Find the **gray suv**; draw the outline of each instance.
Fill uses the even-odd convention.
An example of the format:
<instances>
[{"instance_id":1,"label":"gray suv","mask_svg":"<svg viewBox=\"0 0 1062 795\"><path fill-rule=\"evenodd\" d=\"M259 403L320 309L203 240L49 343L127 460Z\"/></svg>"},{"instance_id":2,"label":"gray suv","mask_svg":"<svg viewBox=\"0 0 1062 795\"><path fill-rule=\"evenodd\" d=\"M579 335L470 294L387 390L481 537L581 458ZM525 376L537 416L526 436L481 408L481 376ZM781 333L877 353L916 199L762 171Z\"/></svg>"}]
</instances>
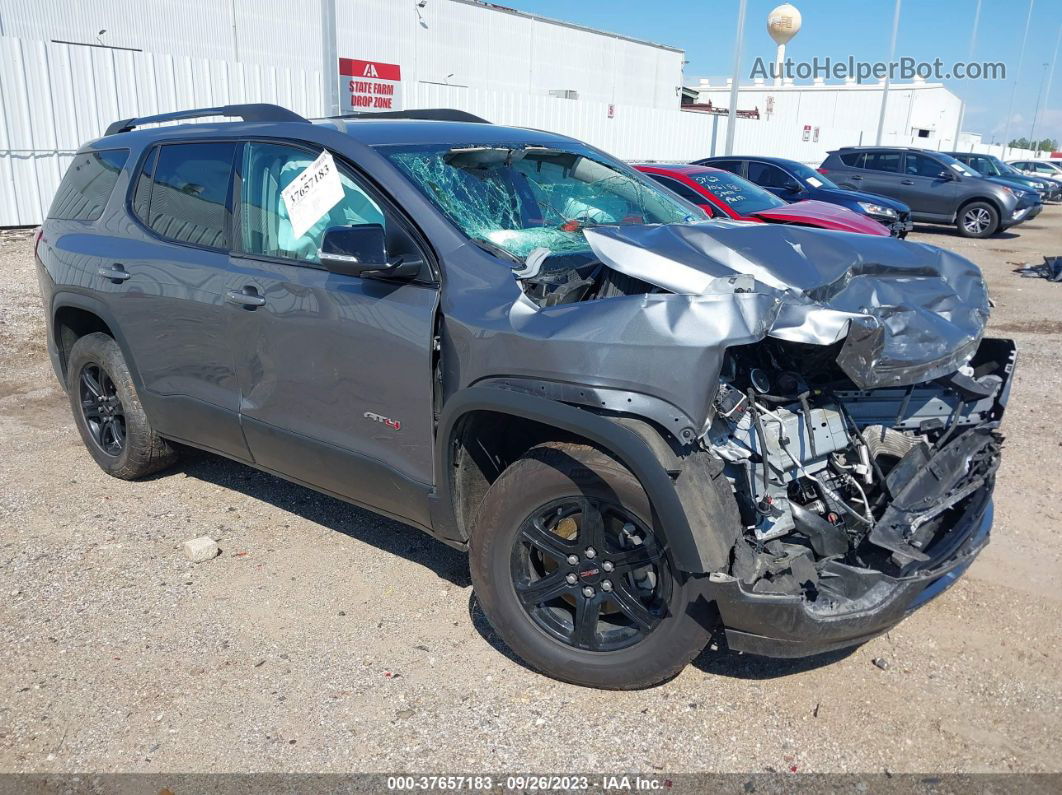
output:
<instances>
[{"instance_id":1,"label":"gray suv","mask_svg":"<svg viewBox=\"0 0 1062 795\"><path fill-rule=\"evenodd\" d=\"M990 181L959 161L943 153L913 148L861 147L845 147L829 153L819 169L842 188L881 194L908 204L914 221L954 225L961 236L984 238L1027 220L1040 212L1042 203L1036 191Z\"/></svg>"},{"instance_id":2,"label":"gray suv","mask_svg":"<svg viewBox=\"0 0 1062 795\"><path fill-rule=\"evenodd\" d=\"M1012 341L983 337L990 304L980 271L960 256L928 245L806 228L714 220L616 159L574 139L539 131L496 126L454 111L420 111L369 119L306 120L276 106L247 104L118 121L76 154L35 243L36 262L47 319L47 348L87 450L103 470L124 480L142 477L174 464L182 444L210 451L410 524L469 554L472 581L482 610L505 642L533 667L563 680L606 688L646 687L671 677L704 649L711 635L739 651L790 658L855 645L884 632L953 583L988 541L1002 418L1016 356ZM240 121L144 126L218 116Z\"/></svg>"}]
</instances>

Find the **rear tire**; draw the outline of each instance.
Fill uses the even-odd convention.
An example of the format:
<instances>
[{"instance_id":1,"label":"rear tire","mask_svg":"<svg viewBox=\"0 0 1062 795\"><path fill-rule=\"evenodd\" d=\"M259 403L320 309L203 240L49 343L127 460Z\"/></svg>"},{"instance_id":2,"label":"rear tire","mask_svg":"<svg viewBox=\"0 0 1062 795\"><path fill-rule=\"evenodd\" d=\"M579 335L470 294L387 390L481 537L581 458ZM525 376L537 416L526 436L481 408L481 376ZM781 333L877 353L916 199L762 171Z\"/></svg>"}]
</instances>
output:
<instances>
[{"instance_id":1,"label":"rear tire","mask_svg":"<svg viewBox=\"0 0 1062 795\"><path fill-rule=\"evenodd\" d=\"M999 213L993 205L982 201L974 201L960 208L956 222L956 227L960 235L969 238L985 238L995 234L999 231L1000 222Z\"/></svg>"},{"instance_id":2,"label":"rear tire","mask_svg":"<svg viewBox=\"0 0 1062 795\"><path fill-rule=\"evenodd\" d=\"M634 689L652 686L675 676L704 648L716 621L707 596L707 577L688 577L675 569L661 537L653 528L653 513L645 491L630 471L602 452L584 445L549 443L532 449L502 473L485 495L474 524L470 544L470 568L476 595L488 620L505 642L527 663L551 677L580 685L612 689Z\"/></svg>"},{"instance_id":3,"label":"rear tire","mask_svg":"<svg viewBox=\"0 0 1062 795\"><path fill-rule=\"evenodd\" d=\"M71 350L67 365L67 389L76 426L88 451L103 470L114 477L130 480L146 476L173 464L177 459L176 451L153 430L143 410L129 371L120 349L112 337L102 333L92 333L78 339Z\"/></svg>"}]
</instances>

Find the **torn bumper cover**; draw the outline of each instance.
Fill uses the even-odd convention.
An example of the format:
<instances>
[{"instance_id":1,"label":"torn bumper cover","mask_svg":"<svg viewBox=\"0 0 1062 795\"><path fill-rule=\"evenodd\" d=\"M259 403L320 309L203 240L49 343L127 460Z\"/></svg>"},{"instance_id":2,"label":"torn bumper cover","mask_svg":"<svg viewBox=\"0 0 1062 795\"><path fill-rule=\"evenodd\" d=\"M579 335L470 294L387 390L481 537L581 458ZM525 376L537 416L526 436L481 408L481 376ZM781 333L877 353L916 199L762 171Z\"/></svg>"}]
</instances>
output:
<instances>
[{"instance_id":1,"label":"torn bumper cover","mask_svg":"<svg viewBox=\"0 0 1062 795\"><path fill-rule=\"evenodd\" d=\"M768 226L721 222L591 228L584 233L595 254L612 269L675 293L697 295L752 292L772 296L761 320L770 338L817 345L841 344L837 362L857 387L864 389L913 384L951 374L968 361L980 342L989 314L987 288L976 265L946 250L887 237L878 238L791 226Z\"/></svg>"},{"instance_id":2,"label":"torn bumper cover","mask_svg":"<svg viewBox=\"0 0 1062 795\"><path fill-rule=\"evenodd\" d=\"M714 597L731 649L775 657L801 657L860 644L884 632L955 582L989 541L993 511L991 497L995 471L999 462L999 446L991 433L975 431L953 442L929 458L918 475L909 481L897 501L904 507L890 506L891 521L883 521L874 529L892 534L890 542L897 550L893 560L902 566L894 576L883 572L850 566L833 559L826 562L820 573L818 598L812 603L800 596L755 593L737 579L713 577ZM922 554L917 550L919 525L936 520L950 526Z\"/></svg>"}]
</instances>

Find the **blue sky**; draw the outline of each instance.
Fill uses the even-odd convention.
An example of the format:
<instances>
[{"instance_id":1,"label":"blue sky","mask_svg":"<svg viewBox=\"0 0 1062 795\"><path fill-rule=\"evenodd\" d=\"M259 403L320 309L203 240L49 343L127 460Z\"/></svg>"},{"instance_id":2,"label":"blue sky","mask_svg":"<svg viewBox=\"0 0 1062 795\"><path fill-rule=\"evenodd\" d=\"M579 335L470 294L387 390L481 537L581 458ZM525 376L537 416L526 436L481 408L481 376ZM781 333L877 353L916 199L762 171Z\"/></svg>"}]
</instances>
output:
<instances>
[{"instance_id":1,"label":"blue sky","mask_svg":"<svg viewBox=\"0 0 1062 795\"><path fill-rule=\"evenodd\" d=\"M500 5L682 48L688 60L685 73L687 84L695 84L698 77L726 77L731 72L738 3L734 0L499 0ZM890 0L791 0L803 16L803 29L789 45L787 54L797 61L830 55L835 60L853 55L857 60L885 61L888 57L893 5ZM984 133L986 141L1002 135L1014 76L1017 69L1029 0L983 0L974 61L1002 61L1007 64L1008 81L949 81L946 85L967 103L965 130ZM903 0L896 55L928 61L939 57L946 65L967 59L977 0ZM1012 115L1010 138L1028 135L1045 62L1051 61L1062 20L1062 0L1036 0ZM743 73L746 77L757 55L771 61L775 47L766 31L766 14L783 0L749 0L745 30ZM1062 62L1056 66L1050 96L1037 124L1036 138L1050 136L1062 141Z\"/></svg>"}]
</instances>

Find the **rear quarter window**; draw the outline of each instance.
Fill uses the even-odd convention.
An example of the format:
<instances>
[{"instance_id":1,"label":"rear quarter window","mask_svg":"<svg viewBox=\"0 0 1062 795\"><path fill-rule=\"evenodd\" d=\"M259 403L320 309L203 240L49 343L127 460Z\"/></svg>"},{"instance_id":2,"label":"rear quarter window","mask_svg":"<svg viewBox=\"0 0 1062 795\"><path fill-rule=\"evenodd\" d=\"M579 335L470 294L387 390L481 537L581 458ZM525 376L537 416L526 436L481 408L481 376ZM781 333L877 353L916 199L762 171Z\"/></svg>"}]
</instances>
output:
<instances>
[{"instance_id":1,"label":"rear quarter window","mask_svg":"<svg viewBox=\"0 0 1062 795\"><path fill-rule=\"evenodd\" d=\"M864 168L865 152L847 152L839 155L841 162L847 166L854 168Z\"/></svg>"},{"instance_id":2,"label":"rear quarter window","mask_svg":"<svg viewBox=\"0 0 1062 795\"><path fill-rule=\"evenodd\" d=\"M101 216L129 154L129 149L112 149L78 153L68 169L58 189L48 214L49 218L64 220L78 220L95 221Z\"/></svg>"}]
</instances>

